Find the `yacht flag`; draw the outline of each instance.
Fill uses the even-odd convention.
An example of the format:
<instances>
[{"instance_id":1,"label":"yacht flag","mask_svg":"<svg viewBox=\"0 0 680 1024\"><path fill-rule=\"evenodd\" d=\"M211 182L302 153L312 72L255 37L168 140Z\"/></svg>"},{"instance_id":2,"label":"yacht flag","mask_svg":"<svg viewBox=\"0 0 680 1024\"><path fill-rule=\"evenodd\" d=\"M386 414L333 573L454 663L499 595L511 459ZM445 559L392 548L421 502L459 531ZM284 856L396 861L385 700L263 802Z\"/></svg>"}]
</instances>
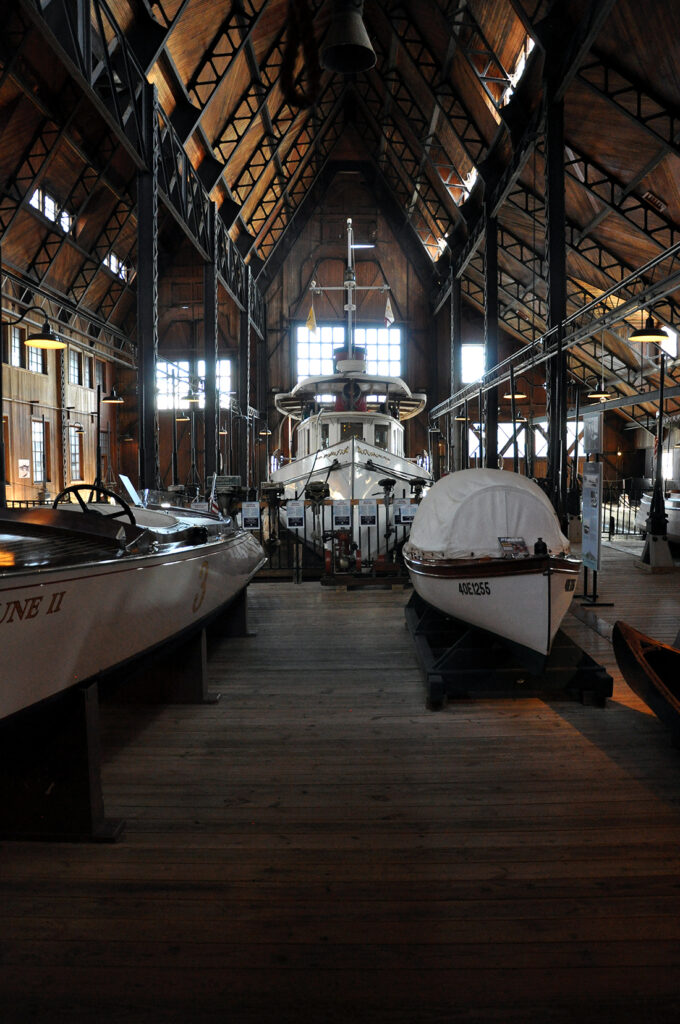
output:
<instances>
[{"instance_id":1,"label":"yacht flag","mask_svg":"<svg viewBox=\"0 0 680 1024\"><path fill-rule=\"evenodd\" d=\"M394 321L394 316L390 300L389 293L387 297L384 318L385 327L389 328Z\"/></svg>"},{"instance_id":2,"label":"yacht flag","mask_svg":"<svg viewBox=\"0 0 680 1024\"><path fill-rule=\"evenodd\" d=\"M316 334L317 330L317 326L313 304L313 301L306 321L306 326L308 330L311 334Z\"/></svg>"}]
</instances>

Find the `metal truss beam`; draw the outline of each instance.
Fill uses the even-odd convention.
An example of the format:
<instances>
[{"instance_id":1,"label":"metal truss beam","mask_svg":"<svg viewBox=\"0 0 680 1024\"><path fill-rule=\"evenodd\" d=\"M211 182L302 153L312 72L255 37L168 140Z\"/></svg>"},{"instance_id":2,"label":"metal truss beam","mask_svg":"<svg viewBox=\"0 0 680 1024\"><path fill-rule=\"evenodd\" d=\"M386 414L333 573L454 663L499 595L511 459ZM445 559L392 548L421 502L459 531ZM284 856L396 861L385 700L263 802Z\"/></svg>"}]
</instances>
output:
<instances>
[{"instance_id":1,"label":"metal truss beam","mask_svg":"<svg viewBox=\"0 0 680 1024\"><path fill-rule=\"evenodd\" d=\"M451 29L457 45L488 99L501 117L505 91L512 86L509 74L485 36L468 3L462 3L458 0L438 0L438 6Z\"/></svg>"},{"instance_id":2,"label":"metal truss beam","mask_svg":"<svg viewBox=\"0 0 680 1024\"><path fill-rule=\"evenodd\" d=\"M398 0L381 0L381 8L389 18L393 31L416 72L431 92L459 142L472 166L478 167L487 145L469 112L449 80L443 79L441 66L410 16L406 6Z\"/></svg>"},{"instance_id":3,"label":"metal truss beam","mask_svg":"<svg viewBox=\"0 0 680 1024\"><path fill-rule=\"evenodd\" d=\"M218 87L233 68L235 59L244 49L269 0L235 0L229 6L228 13L203 54L201 60L188 80L187 91L203 113L207 108Z\"/></svg>"},{"instance_id":4,"label":"metal truss beam","mask_svg":"<svg viewBox=\"0 0 680 1024\"><path fill-rule=\"evenodd\" d=\"M578 152L572 145L565 147L565 173L570 178L606 207L607 212L615 214L624 220L659 249L664 250L675 244L680 235L676 224L641 198L629 191L597 163ZM579 234L583 238L587 237L593 229L589 223Z\"/></svg>"},{"instance_id":5,"label":"metal truss beam","mask_svg":"<svg viewBox=\"0 0 680 1024\"><path fill-rule=\"evenodd\" d=\"M314 138L307 120L286 153L286 163L292 167L285 190L277 194L280 187L275 181L261 202L262 217L250 221L254 229L255 239L250 251L261 249L265 263L295 211L302 201L306 190L310 188L319 172L321 163L325 160L342 132L342 125L339 114L345 91L345 83L339 83L336 76L331 76L317 105L324 111L322 122L325 126L322 134ZM320 161L319 166L313 166L318 154Z\"/></svg>"},{"instance_id":6,"label":"metal truss beam","mask_svg":"<svg viewBox=\"0 0 680 1024\"><path fill-rule=\"evenodd\" d=\"M50 19L42 9L32 12L53 34L66 60L70 60L91 89L92 95L141 171L157 159L160 194L169 210L204 259L208 256L209 242L206 225L210 200L207 192L186 154L176 130L158 108L153 140L144 129L150 101L145 74L105 0L84 0L89 6L90 16L86 21L86 32L79 23L76 8L66 0L53 0L48 9ZM108 39L108 47L98 48L97 39ZM234 252L232 262L236 265L240 257ZM246 300L246 287L244 282L241 297ZM230 290L228 278L223 284Z\"/></svg>"},{"instance_id":7,"label":"metal truss beam","mask_svg":"<svg viewBox=\"0 0 680 1024\"><path fill-rule=\"evenodd\" d=\"M680 154L680 110L671 107L668 102L655 95L649 87L641 83L628 73L621 70L596 52L578 69L577 80L599 97L607 102L612 108L642 129L667 153Z\"/></svg>"},{"instance_id":8,"label":"metal truss beam","mask_svg":"<svg viewBox=\"0 0 680 1024\"><path fill-rule=\"evenodd\" d=\"M433 260L439 252L439 239L443 236L450 221L447 208L427 176L420 177L421 158L407 140L406 136L393 118L383 119L381 97L375 83L371 80L369 89L359 97L359 104L368 116L370 130L377 141L383 138L389 139L389 153L392 160L385 160L380 166L387 180L394 184L399 182L398 195L408 219L412 222L424 246ZM414 194L418 194L419 204L415 206L412 200Z\"/></svg>"}]
</instances>

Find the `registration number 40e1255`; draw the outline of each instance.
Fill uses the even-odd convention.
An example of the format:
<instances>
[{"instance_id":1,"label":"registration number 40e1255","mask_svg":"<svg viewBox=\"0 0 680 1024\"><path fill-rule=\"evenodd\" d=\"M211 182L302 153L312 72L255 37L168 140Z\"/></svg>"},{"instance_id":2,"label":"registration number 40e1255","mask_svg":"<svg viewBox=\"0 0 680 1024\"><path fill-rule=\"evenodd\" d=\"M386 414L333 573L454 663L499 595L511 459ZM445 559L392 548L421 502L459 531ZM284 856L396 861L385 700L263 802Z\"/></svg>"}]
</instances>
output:
<instances>
[{"instance_id":1,"label":"registration number 40e1255","mask_svg":"<svg viewBox=\"0 0 680 1024\"><path fill-rule=\"evenodd\" d=\"M468 596L484 596L492 594L489 581L471 581L469 582L459 582L458 587L459 593Z\"/></svg>"}]
</instances>

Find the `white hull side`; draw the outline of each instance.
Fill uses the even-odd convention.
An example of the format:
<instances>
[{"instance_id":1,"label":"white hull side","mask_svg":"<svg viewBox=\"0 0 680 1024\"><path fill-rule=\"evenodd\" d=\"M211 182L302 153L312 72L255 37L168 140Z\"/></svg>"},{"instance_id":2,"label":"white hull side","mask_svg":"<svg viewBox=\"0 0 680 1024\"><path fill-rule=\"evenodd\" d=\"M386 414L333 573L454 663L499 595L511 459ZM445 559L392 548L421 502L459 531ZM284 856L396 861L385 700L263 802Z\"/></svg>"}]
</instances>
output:
<instances>
[{"instance_id":1,"label":"white hull side","mask_svg":"<svg viewBox=\"0 0 680 1024\"><path fill-rule=\"evenodd\" d=\"M666 498L664 502L664 506L667 519L666 529L668 539L675 543L680 542L680 499L676 498ZM647 520L650 510L651 499L649 494L645 494L642 498L635 520L635 526L642 532L646 532L647 526Z\"/></svg>"},{"instance_id":2,"label":"white hull side","mask_svg":"<svg viewBox=\"0 0 680 1024\"><path fill-rule=\"evenodd\" d=\"M392 478L396 481L393 494L396 501L409 501L411 497L410 479L418 480L427 488L433 481L427 471L403 458L365 442L352 439L321 450L314 454L288 464L272 474L271 480L284 485L284 499L303 498L306 485L313 481L328 481L331 500L346 499L355 500L383 498L384 493L379 481L385 478ZM352 538L358 543L364 558L388 551L394 547L397 537L392 532L386 549L384 508L379 509L379 527L360 527L358 506L353 506ZM319 552L323 549L322 532L332 529L332 508L327 506L323 514L323 527L310 506L305 509L305 530L299 532L309 546ZM286 510L281 508L281 522L287 526ZM335 460L340 464L336 469L330 468ZM400 530L398 539L403 539L404 531ZM368 467L367 462L372 462L375 468Z\"/></svg>"},{"instance_id":3,"label":"white hull side","mask_svg":"<svg viewBox=\"0 0 680 1024\"><path fill-rule=\"evenodd\" d=\"M217 610L243 589L264 560L261 549L250 535L240 534L231 539L154 555L131 557L60 569L0 575L0 719L46 698L157 645Z\"/></svg>"},{"instance_id":4,"label":"white hull side","mask_svg":"<svg viewBox=\"0 0 680 1024\"><path fill-rule=\"evenodd\" d=\"M447 614L544 655L548 654L555 635L574 598L573 576L555 572L549 575L540 573L512 576L461 579L439 578L414 572L409 566L409 572L416 592L427 602ZM571 588L566 590L567 580Z\"/></svg>"}]
</instances>

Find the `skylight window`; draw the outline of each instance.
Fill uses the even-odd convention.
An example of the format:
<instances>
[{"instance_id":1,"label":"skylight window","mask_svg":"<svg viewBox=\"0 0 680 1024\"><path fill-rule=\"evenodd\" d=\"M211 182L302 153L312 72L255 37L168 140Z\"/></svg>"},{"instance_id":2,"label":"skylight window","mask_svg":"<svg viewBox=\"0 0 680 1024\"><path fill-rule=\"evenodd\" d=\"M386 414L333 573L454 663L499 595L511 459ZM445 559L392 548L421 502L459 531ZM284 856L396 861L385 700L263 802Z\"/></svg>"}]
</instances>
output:
<instances>
[{"instance_id":1,"label":"skylight window","mask_svg":"<svg viewBox=\"0 0 680 1024\"><path fill-rule=\"evenodd\" d=\"M475 382L479 380L483 377L485 366L485 346L482 344L463 344L461 347L461 383L466 384Z\"/></svg>"},{"instance_id":2,"label":"skylight window","mask_svg":"<svg viewBox=\"0 0 680 1024\"><path fill-rule=\"evenodd\" d=\"M102 262L114 275L124 281L128 281L128 266L111 250L104 258Z\"/></svg>"},{"instance_id":3,"label":"skylight window","mask_svg":"<svg viewBox=\"0 0 680 1024\"><path fill-rule=\"evenodd\" d=\"M668 336L668 340L661 343L660 346L667 355L674 359L677 358L678 352L678 333L664 324L663 329Z\"/></svg>"},{"instance_id":4,"label":"skylight window","mask_svg":"<svg viewBox=\"0 0 680 1024\"><path fill-rule=\"evenodd\" d=\"M69 233L73 225L73 217L66 209L61 208L57 200L41 188L36 188L29 201L30 205L37 210L48 219L59 226L64 233Z\"/></svg>"},{"instance_id":5,"label":"skylight window","mask_svg":"<svg viewBox=\"0 0 680 1024\"><path fill-rule=\"evenodd\" d=\"M534 41L531 37L527 35L513 70L509 75L510 85L508 85L503 94L501 101L501 106L506 105L511 98L525 70L527 61L535 45Z\"/></svg>"}]
</instances>

